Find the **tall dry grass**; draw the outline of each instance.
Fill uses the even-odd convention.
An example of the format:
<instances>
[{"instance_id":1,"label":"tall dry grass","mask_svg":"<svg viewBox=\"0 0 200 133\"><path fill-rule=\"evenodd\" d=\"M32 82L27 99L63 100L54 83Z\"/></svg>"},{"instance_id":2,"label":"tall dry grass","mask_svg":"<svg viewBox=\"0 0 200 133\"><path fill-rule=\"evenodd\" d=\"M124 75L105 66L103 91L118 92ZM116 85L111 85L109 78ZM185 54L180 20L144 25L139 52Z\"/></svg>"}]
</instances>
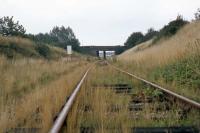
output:
<instances>
[{"instance_id":1,"label":"tall dry grass","mask_svg":"<svg viewBox=\"0 0 200 133\"><path fill-rule=\"evenodd\" d=\"M153 67L163 65L169 64L169 63L187 57L185 56L195 55L200 53L200 22L194 22L192 23L187 25L183 28L175 35L169 39L158 42L151 47L142 51L137 52L133 52L125 56L122 56L124 55L118 57L119 60L124 61L133 62L141 66L149 67Z\"/></svg>"},{"instance_id":2,"label":"tall dry grass","mask_svg":"<svg viewBox=\"0 0 200 133\"><path fill-rule=\"evenodd\" d=\"M184 69L185 70L180 70L184 67L180 68L176 68L178 66L174 66L177 70L181 75L181 73L185 73L185 79L187 79L189 84L191 84L193 79L192 78L190 83L189 82L189 78L187 74L189 70L195 73L196 77L199 77L200 71L199 67L198 67L200 59L200 23L199 21L197 22L193 22L183 27L177 34L172 37L168 39L164 39L149 47L139 51L135 51L131 53L127 54L123 54L118 56L119 64L120 66L129 71L135 74L143 77L148 79L151 75L150 74L160 68L163 68L171 64L180 63L186 59L187 63L181 65L186 65ZM191 85L190 87L179 85L174 80L171 84L167 83L166 83L165 79L160 79L159 81L155 81L163 85L168 87L169 88L173 88L174 91L176 91L182 95L185 95L191 98L198 100L199 98L200 91L198 87L192 89ZM199 81L193 81L197 84L198 84ZM180 81L180 79L177 79L182 83L185 81ZM171 77L174 78L181 78L179 77Z\"/></svg>"},{"instance_id":3,"label":"tall dry grass","mask_svg":"<svg viewBox=\"0 0 200 133\"><path fill-rule=\"evenodd\" d=\"M122 59L127 59L128 61L127 57L128 57L134 53L145 49L150 47L152 45L153 39L150 40L145 42L135 46L135 47L132 48L127 50L120 55L119 58Z\"/></svg>"},{"instance_id":4,"label":"tall dry grass","mask_svg":"<svg viewBox=\"0 0 200 133\"><path fill-rule=\"evenodd\" d=\"M26 47L33 48L33 45L35 45L34 42L28 39L23 38L19 37L8 37L0 36L0 41L1 45L8 45L10 43L17 44L23 47Z\"/></svg>"},{"instance_id":5,"label":"tall dry grass","mask_svg":"<svg viewBox=\"0 0 200 133\"><path fill-rule=\"evenodd\" d=\"M122 96L119 98L117 94L115 94L113 90L109 89L101 88L104 84L115 84L120 83L120 77L118 77L120 74L114 70L108 67L103 67L99 68L98 66L94 68L93 68L89 74L87 79L82 87L78 97L75 103L71 112L68 117L67 122L67 126L63 132L80 132L82 128L88 128L93 130L98 133L110 132L114 131L115 132L119 131L122 122L126 122L128 113L126 108L130 97ZM119 111L121 112L115 113L112 117L112 113L107 110L109 110L111 105L115 105L117 104L124 107L126 107ZM100 86L96 88L93 87L96 86ZM123 131L124 131L128 129L124 129Z\"/></svg>"},{"instance_id":6,"label":"tall dry grass","mask_svg":"<svg viewBox=\"0 0 200 133\"><path fill-rule=\"evenodd\" d=\"M176 103L171 103L169 111L165 109L165 103L157 101L150 103L145 103L143 110L139 111L129 111L129 106L132 96L139 95L143 94L148 97L153 97L149 91L153 92L154 89L149 88L140 82L114 70L108 66L103 67L95 67L90 73L81 89L78 97L66 121L67 125L63 131L64 132L86 132L89 130L88 132L104 133L117 132L121 132L125 133L134 132L130 129L137 127L159 127L182 126L184 125L189 126L191 125L198 126L200 122L198 117L199 112L189 112L186 119L181 119L179 111L183 110L179 108ZM104 88L103 85L107 84L118 84L121 83L127 83L133 85L132 94L123 94L115 93L115 91L110 88ZM195 119L193 116L194 115L198 116Z\"/></svg>"},{"instance_id":7,"label":"tall dry grass","mask_svg":"<svg viewBox=\"0 0 200 133\"><path fill-rule=\"evenodd\" d=\"M145 63L151 65L156 65L154 66L160 65L167 64L172 61L177 60L186 56L191 55L199 54L200 48L200 22L194 22L192 23L187 25L183 28L174 36L167 40L163 40L159 42L158 42L153 46L149 48L142 51L131 53L129 55L125 56L119 56L119 60L128 61L133 61L137 63Z\"/></svg>"},{"instance_id":8,"label":"tall dry grass","mask_svg":"<svg viewBox=\"0 0 200 133\"><path fill-rule=\"evenodd\" d=\"M52 124L54 118L65 101L70 94L77 83L88 66L88 63L83 61L76 61L68 62L59 60L57 61L53 61L30 59L8 60L4 57L0 57L0 114L0 132L12 131L12 128L26 128L27 130L31 128L40 128L39 132L47 132Z\"/></svg>"}]
</instances>

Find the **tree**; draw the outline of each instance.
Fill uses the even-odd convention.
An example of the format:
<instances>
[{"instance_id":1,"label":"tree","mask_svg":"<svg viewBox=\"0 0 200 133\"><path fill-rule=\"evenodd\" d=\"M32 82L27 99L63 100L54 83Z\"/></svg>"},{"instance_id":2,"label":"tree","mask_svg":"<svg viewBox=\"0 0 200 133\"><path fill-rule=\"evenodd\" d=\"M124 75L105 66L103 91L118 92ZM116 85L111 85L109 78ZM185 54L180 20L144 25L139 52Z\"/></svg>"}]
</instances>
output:
<instances>
[{"instance_id":1,"label":"tree","mask_svg":"<svg viewBox=\"0 0 200 133\"><path fill-rule=\"evenodd\" d=\"M31 39L37 42L44 43L52 45L66 49L67 45L71 45L73 49L73 50L78 51L80 51L80 43L78 39L76 38L74 33L70 27L66 28L63 26L60 27L56 26L48 33L44 33L46 34L40 33L36 35L30 35L32 34L27 35L27 38Z\"/></svg>"},{"instance_id":2,"label":"tree","mask_svg":"<svg viewBox=\"0 0 200 133\"><path fill-rule=\"evenodd\" d=\"M200 19L200 8L198 8L196 13L195 14L195 20L199 21Z\"/></svg>"},{"instance_id":3,"label":"tree","mask_svg":"<svg viewBox=\"0 0 200 133\"><path fill-rule=\"evenodd\" d=\"M56 45L56 44L58 41L58 39L57 38L52 36L48 33L42 34L44 33L40 33L36 35L33 37L33 40L35 40L37 42L43 42L44 43ZM31 36L28 37L32 38Z\"/></svg>"},{"instance_id":4,"label":"tree","mask_svg":"<svg viewBox=\"0 0 200 133\"><path fill-rule=\"evenodd\" d=\"M144 35L140 32L135 32L131 34L128 38L124 45L129 48L133 47L138 44L142 42L144 38Z\"/></svg>"},{"instance_id":5,"label":"tree","mask_svg":"<svg viewBox=\"0 0 200 133\"><path fill-rule=\"evenodd\" d=\"M74 33L70 27L66 28L63 26L60 27L56 26L56 28L55 26L51 32L50 31L50 36L52 36L52 37L57 39L58 41L58 42L62 48L66 48L67 45L72 45L72 47L74 50L78 50L80 45L80 42L76 38Z\"/></svg>"},{"instance_id":6,"label":"tree","mask_svg":"<svg viewBox=\"0 0 200 133\"><path fill-rule=\"evenodd\" d=\"M149 28L147 31L147 32L144 37L144 41L147 41L151 39L157 35L159 33L155 30L153 29L155 28Z\"/></svg>"},{"instance_id":7,"label":"tree","mask_svg":"<svg viewBox=\"0 0 200 133\"><path fill-rule=\"evenodd\" d=\"M22 36L24 35L26 31L24 27L23 26L19 24L19 21L15 22L14 23L13 17L11 17L7 16L7 17L0 18L0 34L4 36Z\"/></svg>"},{"instance_id":8,"label":"tree","mask_svg":"<svg viewBox=\"0 0 200 133\"><path fill-rule=\"evenodd\" d=\"M176 19L168 23L168 25L165 25L159 32L156 39L155 38L154 43L161 39L162 38L167 38L172 36L176 34L179 29L180 29L185 25L189 23L188 21L184 20L182 16L180 15L178 15Z\"/></svg>"}]
</instances>

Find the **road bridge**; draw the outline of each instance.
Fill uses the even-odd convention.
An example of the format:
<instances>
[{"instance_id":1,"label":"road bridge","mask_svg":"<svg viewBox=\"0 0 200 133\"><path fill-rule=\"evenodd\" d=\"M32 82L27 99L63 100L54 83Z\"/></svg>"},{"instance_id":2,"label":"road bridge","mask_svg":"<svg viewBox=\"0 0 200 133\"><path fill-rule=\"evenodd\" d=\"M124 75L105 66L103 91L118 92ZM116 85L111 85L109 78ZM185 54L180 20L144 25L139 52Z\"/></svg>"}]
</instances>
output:
<instances>
[{"instance_id":1,"label":"road bridge","mask_svg":"<svg viewBox=\"0 0 200 133\"><path fill-rule=\"evenodd\" d=\"M118 46L120 45L116 46L82 46L81 49L83 53L88 54L93 56L97 56L99 54L96 54L100 52L98 51L115 51L115 54L119 54L123 52L124 47L122 46Z\"/></svg>"}]
</instances>

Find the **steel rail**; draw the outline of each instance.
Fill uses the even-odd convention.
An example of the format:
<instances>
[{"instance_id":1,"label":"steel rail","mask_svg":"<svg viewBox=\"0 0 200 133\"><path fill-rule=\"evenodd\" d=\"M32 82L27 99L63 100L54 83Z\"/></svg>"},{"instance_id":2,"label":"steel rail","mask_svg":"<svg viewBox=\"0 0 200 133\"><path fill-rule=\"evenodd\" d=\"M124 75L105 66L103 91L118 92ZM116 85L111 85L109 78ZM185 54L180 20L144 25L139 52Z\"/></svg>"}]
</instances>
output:
<instances>
[{"instance_id":1,"label":"steel rail","mask_svg":"<svg viewBox=\"0 0 200 133\"><path fill-rule=\"evenodd\" d=\"M192 106L198 109L200 109L200 103L199 103L195 101L180 95L174 92L170 91L170 90L160 86L156 84L146 80L142 78L130 73L119 68L107 62L108 64L117 70L130 76L135 78L136 79L141 81L152 86L153 87L157 88L170 95L171 95L184 102L191 105Z\"/></svg>"},{"instance_id":2,"label":"steel rail","mask_svg":"<svg viewBox=\"0 0 200 133\"><path fill-rule=\"evenodd\" d=\"M58 133L63 125L64 121L65 121L68 114L70 110L77 95L85 79L88 74L89 70L90 72L91 66L90 69L89 67L80 81L71 95L68 100L65 104L63 108L59 114L52 127L50 131L48 132L51 133Z\"/></svg>"}]
</instances>

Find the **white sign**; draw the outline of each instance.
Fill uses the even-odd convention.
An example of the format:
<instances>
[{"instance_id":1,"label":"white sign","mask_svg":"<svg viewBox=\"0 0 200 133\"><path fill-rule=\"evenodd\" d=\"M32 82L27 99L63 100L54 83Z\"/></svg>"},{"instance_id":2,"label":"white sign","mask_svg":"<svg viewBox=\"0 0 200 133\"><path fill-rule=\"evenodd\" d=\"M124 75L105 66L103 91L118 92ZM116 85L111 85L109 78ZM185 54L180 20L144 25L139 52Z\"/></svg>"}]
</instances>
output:
<instances>
[{"instance_id":1,"label":"white sign","mask_svg":"<svg viewBox=\"0 0 200 133\"><path fill-rule=\"evenodd\" d=\"M70 55L72 54L72 47L73 46L69 45L67 47L67 54Z\"/></svg>"}]
</instances>

